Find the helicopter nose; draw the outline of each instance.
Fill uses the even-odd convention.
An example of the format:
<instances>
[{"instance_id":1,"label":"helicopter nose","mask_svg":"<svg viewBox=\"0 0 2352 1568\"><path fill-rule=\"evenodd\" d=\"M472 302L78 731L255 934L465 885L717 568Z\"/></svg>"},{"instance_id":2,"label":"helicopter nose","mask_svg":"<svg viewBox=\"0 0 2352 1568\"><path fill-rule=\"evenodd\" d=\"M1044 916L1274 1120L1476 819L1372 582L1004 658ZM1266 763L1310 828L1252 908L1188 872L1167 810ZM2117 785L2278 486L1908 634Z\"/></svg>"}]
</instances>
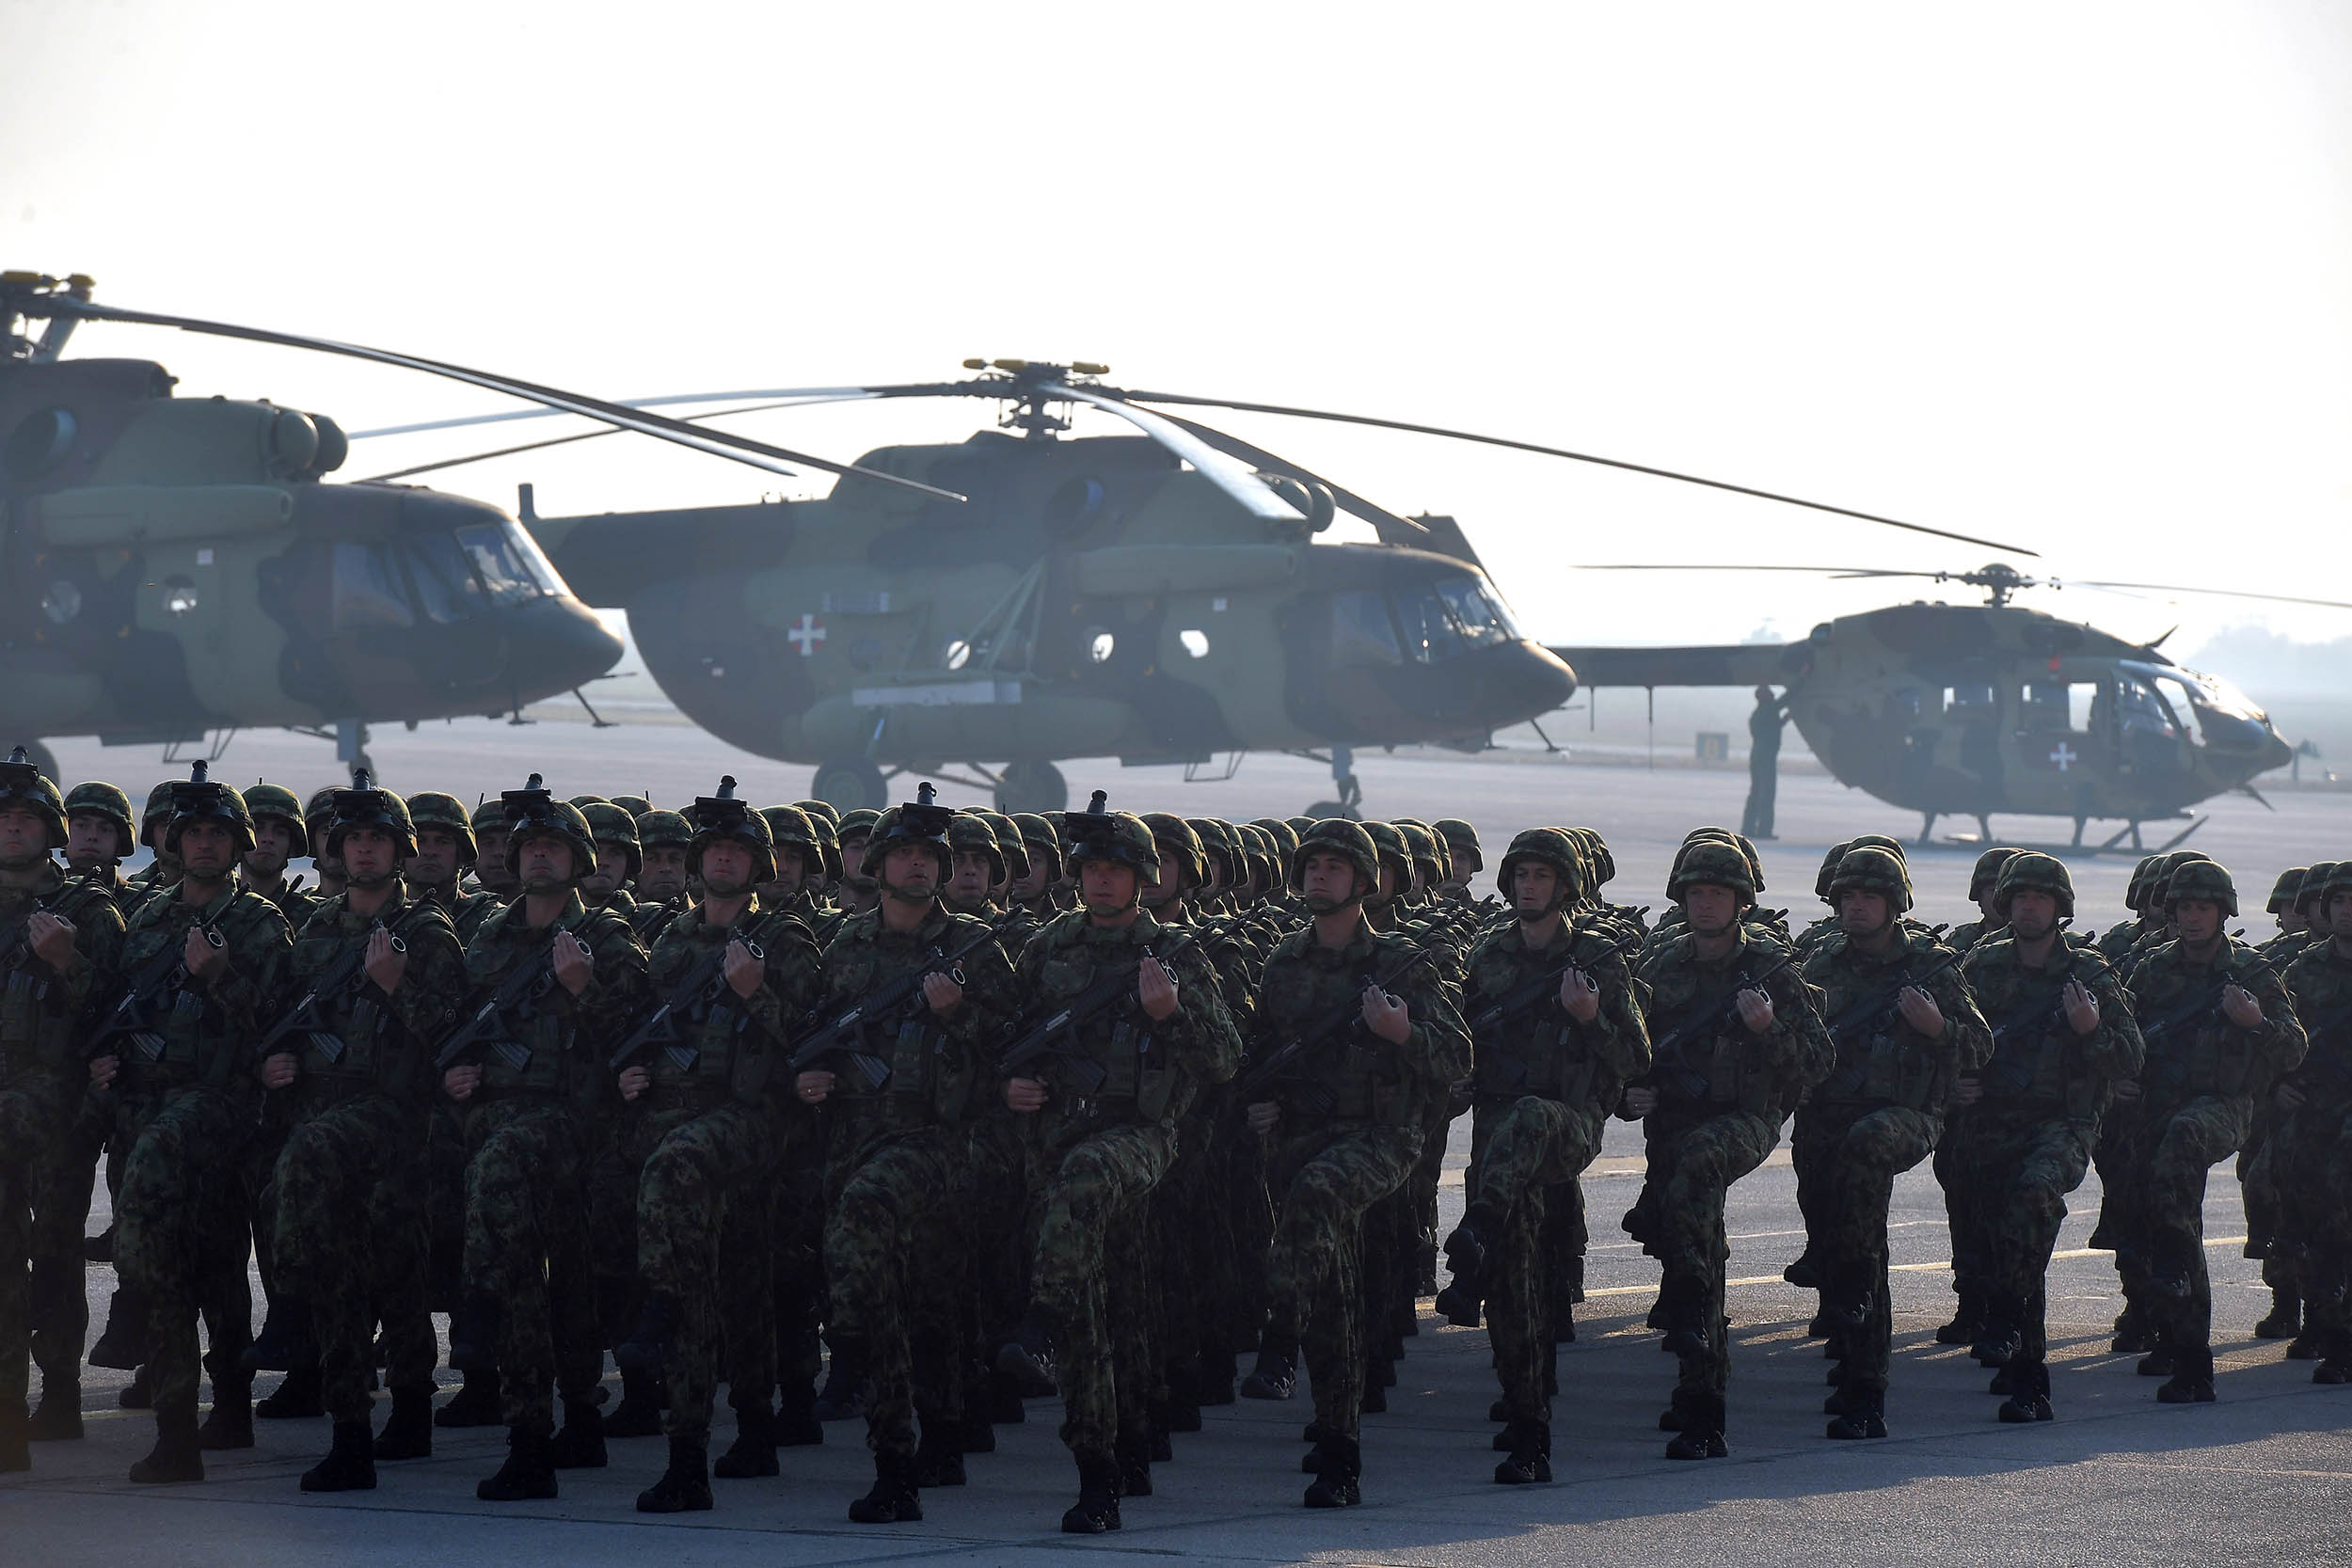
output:
<instances>
[{"instance_id":1,"label":"helicopter nose","mask_svg":"<svg viewBox=\"0 0 2352 1568\"><path fill-rule=\"evenodd\" d=\"M1577 676L1566 663L1541 645L1524 641L1491 647L1479 653L1476 683L1481 704L1494 727L1538 718L1564 705L1577 689Z\"/></svg>"},{"instance_id":2,"label":"helicopter nose","mask_svg":"<svg viewBox=\"0 0 2352 1568\"><path fill-rule=\"evenodd\" d=\"M624 646L582 603L570 597L543 597L508 609L504 626L508 679L523 703L572 690L606 672L622 657Z\"/></svg>"}]
</instances>

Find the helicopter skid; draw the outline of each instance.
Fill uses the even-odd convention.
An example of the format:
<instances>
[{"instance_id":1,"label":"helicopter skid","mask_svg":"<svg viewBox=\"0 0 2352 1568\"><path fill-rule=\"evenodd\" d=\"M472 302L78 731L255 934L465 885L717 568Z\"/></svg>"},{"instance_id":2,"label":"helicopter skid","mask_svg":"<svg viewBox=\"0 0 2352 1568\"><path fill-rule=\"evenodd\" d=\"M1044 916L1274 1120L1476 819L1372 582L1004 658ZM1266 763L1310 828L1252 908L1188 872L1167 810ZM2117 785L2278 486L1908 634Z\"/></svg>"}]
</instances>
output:
<instances>
[{"instance_id":1,"label":"helicopter skid","mask_svg":"<svg viewBox=\"0 0 2352 1568\"><path fill-rule=\"evenodd\" d=\"M1973 833L1945 834L1940 843L1957 849L1980 850L1994 844L2062 858L2088 854L2136 857L2166 853L2179 847L2211 818L2199 816L2162 844L2147 844L2136 830L2147 825L2142 822L2128 823L2102 842L2035 843L2004 837L1991 838Z\"/></svg>"}]
</instances>

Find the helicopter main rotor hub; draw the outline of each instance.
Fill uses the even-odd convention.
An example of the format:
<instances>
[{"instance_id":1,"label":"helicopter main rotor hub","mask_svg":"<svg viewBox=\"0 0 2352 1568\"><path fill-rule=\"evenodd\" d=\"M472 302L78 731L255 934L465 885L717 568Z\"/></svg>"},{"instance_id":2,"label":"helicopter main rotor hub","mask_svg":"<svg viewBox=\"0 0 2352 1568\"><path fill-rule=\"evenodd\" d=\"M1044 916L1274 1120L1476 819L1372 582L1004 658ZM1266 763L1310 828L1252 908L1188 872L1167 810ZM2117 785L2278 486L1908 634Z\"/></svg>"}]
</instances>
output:
<instances>
[{"instance_id":1,"label":"helicopter main rotor hub","mask_svg":"<svg viewBox=\"0 0 2352 1568\"><path fill-rule=\"evenodd\" d=\"M1050 440L1072 429L1072 420L1050 410L1058 401L1048 388L1066 382L1090 380L1109 373L1107 364L1079 361L1064 364L1010 358L985 359L975 357L961 361L965 369L989 372L974 385L1012 404L1012 408L999 422L999 428L1017 429L1029 440Z\"/></svg>"}]
</instances>

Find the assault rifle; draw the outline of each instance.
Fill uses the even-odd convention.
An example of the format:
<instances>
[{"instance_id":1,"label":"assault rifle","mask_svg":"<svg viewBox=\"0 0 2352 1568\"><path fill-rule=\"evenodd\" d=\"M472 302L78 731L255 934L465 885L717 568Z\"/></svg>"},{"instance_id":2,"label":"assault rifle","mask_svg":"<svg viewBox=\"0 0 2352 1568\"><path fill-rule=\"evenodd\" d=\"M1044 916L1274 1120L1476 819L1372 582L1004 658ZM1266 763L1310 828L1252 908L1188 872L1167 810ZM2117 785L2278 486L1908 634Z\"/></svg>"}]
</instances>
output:
<instances>
[{"instance_id":1,"label":"assault rifle","mask_svg":"<svg viewBox=\"0 0 2352 1568\"><path fill-rule=\"evenodd\" d=\"M1750 989L1762 990L1764 983L1793 961L1796 954L1789 950L1761 971L1751 975L1743 972L1720 1006L1706 1009L1653 1040L1653 1078L1669 1075L1679 1098L1701 1099L1706 1095L1706 1076L1681 1062L1679 1053L1684 1046L1700 1036L1719 1031L1738 1017L1738 999L1740 991Z\"/></svg>"},{"instance_id":2,"label":"assault rifle","mask_svg":"<svg viewBox=\"0 0 2352 1568\"><path fill-rule=\"evenodd\" d=\"M556 982L551 962L557 938L567 933L558 929L546 945L516 965L501 986L465 1022L446 1037L436 1056L436 1070L446 1072L490 1033L503 1026L508 1011L544 996ZM500 1057L511 1069L518 1071L529 1062L530 1052L512 1041L501 1040L495 1043Z\"/></svg>"},{"instance_id":3,"label":"assault rifle","mask_svg":"<svg viewBox=\"0 0 2352 1568\"><path fill-rule=\"evenodd\" d=\"M1919 987L1960 962L1963 955L1948 951L1947 956L1915 975L1906 974L1896 977L1892 983L1849 1004L1824 1023L1833 1039L1864 1025L1863 1037L1867 1039L1884 1027L1899 1006L1901 990L1913 987Z\"/></svg>"},{"instance_id":4,"label":"assault rifle","mask_svg":"<svg viewBox=\"0 0 2352 1568\"><path fill-rule=\"evenodd\" d=\"M680 1072L692 1069L700 1051L688 1043L676 1022L680 1014L696 1014L717 998L725 983L723 973L728 949L739 941L755 960L765 960L764 948L746 936L733 934L683 977L666 1000L631 1032L611 1057L608 1069L618 1074L638 1057L659 1046Z\"/></svg>"},{"instance_id":5,"label":"assault rifle","mask_svg":"<svg viewBox=\"0 0 2352 1568\"><path fill-rule=\"evenodd\" d=\"M309 990L303 997L262 1037L254 1053L256 1059L267 1059L280 1040L291 1035L303 1034L330 1064L339 1060L347 1044L340 1037L322 1027L315 1009L324 999L341 994L345 989L358 987L373 932L387 929L379 919L372 928L369 941L353 944ZM396 931L390 934L394 953L405 954L406 942Z\"/></svg>"},{"instance_id":6,"label":"assault rifle","mask_svg":"<svg viewBox=\"0 0 2352 1568\"><path fill-rule=\"evenodd\" d=\"M2240 983L2233 969L2225 968L2213 983L2191 996L2189 1000L2140 1025L2141 1039L2152 1050L2158 1039L2185 1026L2198 1022L2221 1005L2227 989ZM2266 972L2272 966L2255 954L2255 963Z\"/></svg>"},{"instance_id":7,"label":"assault rifle","mask_svg":"<svg viewBox=\"0 0 2352 1568\"><path fill-rule=\"evenodd\" d=\"M129 1039L146 1060L158 1059L165 1044L151 1013L166 995L179 991L191 975L184 963L184 940L178 946L168 942L138 972L94 1031L87 1047L87 1056L93 1060L118 1053L117 1040ZM191 924L186 930L201 932L206 942L216 950L226 946L226 937L218 930L216 915Z\"/></svg>"},{"instance_id":8,"label":"assault rifle","mask_svg":"<svg viewBox=\"0 0 2352 1568\"><path fill-rule=\"evenodd\" d=\"M1014 1040L999 1058L996 1070L1001 1077L1035 1076L1022 1070L1034 1062L1052 1067L1080 1097L1094 1094L1106 1075L1104 1067L1074 1054L1077 1030L1136 992L1142 959L1154 958L1165 966L1197 940L1193 931L1181 931L1156 954L1151 946L1143 947L1135 965L1122 965L1097 979L1084 990L1033 1022L1025 1017L1016 1023Z\"/></svg>"},{"instance_id":9,"label":"assault rifle","mask_svg":"<svg viewBox=\"0 0 2352 1568\"><path fill-rule=\"evenodd\" d=\"M1361 1022L1361 999L1353 997L1348 1004L1295 1035L1260 1062L1254 1063L1235 1081L1234 1094L1238 1103L1248 1104L1263 1099L1274 1085L1290 1075L1295 1064L1343 1037ZM1429 947L1419 945L1379 975L1364 974L1363 987L1375 987L1384 991L1434 956Z\"/></svg>"},{"instance_id":10,"label":"assault rifle","mask_svg":"<svg viewBox=\"0 0 2352 1568\"><path fill-rule=\"evenodd\" d=\"M946 972L961 985L964 983L960 960L995 940L993 929L984 929L949 953L935 944L927 956L928 963L914 967L874 990L806 1035L795 1045L787 1066L795 1073L810 1069L828 1057L841 1056L864 1082L868 1093L881 1088L890 1076L892 1065L867 1049L872 1032L887 1023L895 1025L921 992L922 983L929 974Z\"/></svg>"}]
</instances>

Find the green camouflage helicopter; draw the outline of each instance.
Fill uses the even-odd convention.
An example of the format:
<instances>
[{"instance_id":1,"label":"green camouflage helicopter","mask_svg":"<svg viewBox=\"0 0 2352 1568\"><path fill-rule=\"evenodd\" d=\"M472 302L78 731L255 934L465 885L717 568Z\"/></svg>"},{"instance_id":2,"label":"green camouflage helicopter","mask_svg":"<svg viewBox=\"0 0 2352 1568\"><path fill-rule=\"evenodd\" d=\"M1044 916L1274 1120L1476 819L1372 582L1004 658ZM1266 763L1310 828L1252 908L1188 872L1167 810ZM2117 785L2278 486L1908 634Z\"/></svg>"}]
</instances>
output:
<instances>
[{"instance_id":1,"label":"green camouflage helicopter","mask_svg":"<svg viewBox=\"0 0 2352 1568\"><path fill-rule=\"evenodd\" d=\"M2224 680L2173 663L2154 643L2139 643L2010 602L2020 590L2038 587L2190 593L2351 610L2338 601L2146 583L2033 578L1997 562L1964 572L1769 565L1613 564L1585 570L1794 572L1846 578L1927 578L1982 589L1986 599L1976 605L1915 602L1829 620L1799 642L1654 648L1558 648L1589 687L1784 687L1791 719L1816 756L1841 783L1924 815L1919 843L1927 844L1941 815L1974 816L1988 845L1992 814L2072 817L2075 847L2094 818L2125 823L2097 849L2142 849L2141 824L2187 817L2194 803L2233 790L2262 800L2252 781L2292 760L2293 751L2263 710ZM2162 848L2177 844L2200 824L2194 819Z\"/></svg>"},{"instance_id":2,"label":"green camouflage helicopter","mask_svg":"<svg viewBox=\"0 0 2352 1568\"><path fill-rule=\"evenodd\" d=\"M649 672L682 712L724 740L758 755L816 765L813 793L843 807L884 804L889 775L968 766L1005 811L1057 810L1068 798L1057 759L1114 754L1130 764L1184 764L1194 778L1217 755L1280 750L1329 763L1338 798L1309 806L1311 815L1353 814L1361 797L1350 765L1354 749L1423 742L1480 750L1497 730L1557 709L1576 689L1570 666L1522 634L1453 518L1400 516L1281 457L1150 404L1217 406L1416 431L1597 462L1952 538L1942 531L1579 452L1387 420L1109 387L1104 365L970 359L971 380L694 394L627 404L739 403L695 420L813 403L914 398L978 398L1006 405L1002 426L951 445L883 447L859 466L968 496L961 505L847 475L825 499L586 516L524 519L588 603L623 609ZM1130 422L1141 435L1063 439L1072 409L1092 409ZM600 431L427 463L383 476L392 479L585 438ZM361 432L365 439L538 416L528 411ZM1342 511L1371 525L1376 544L1318 541Z\"/></svg>"},{"instance_id":3,"label":"green camouflage helicopter","mask_svg":"<svg viewBox=\"0 0 2352 1568\"><path fill-rule=\"evenodd\" d=\"M445 376L776 471L825 461L528 382L357 345L99 305L86 276L0 273L0 729L54 777L55 759L34 736L96 736L108 744L185 745L248 727L281 726L335 739L343 762L364 766L368 723L513 712L528 702L577 689L612 665L623 646L572 594L530 536L503 511L478 501L406 485L321 483L345 460L348 439L332 419L268 403L172 396L174 378L151 360L62 356L67 339L85 321L162 326L342 355ZM866 481L885 493L902 486L878 474Z\"/></svg>"}]
</instances>

